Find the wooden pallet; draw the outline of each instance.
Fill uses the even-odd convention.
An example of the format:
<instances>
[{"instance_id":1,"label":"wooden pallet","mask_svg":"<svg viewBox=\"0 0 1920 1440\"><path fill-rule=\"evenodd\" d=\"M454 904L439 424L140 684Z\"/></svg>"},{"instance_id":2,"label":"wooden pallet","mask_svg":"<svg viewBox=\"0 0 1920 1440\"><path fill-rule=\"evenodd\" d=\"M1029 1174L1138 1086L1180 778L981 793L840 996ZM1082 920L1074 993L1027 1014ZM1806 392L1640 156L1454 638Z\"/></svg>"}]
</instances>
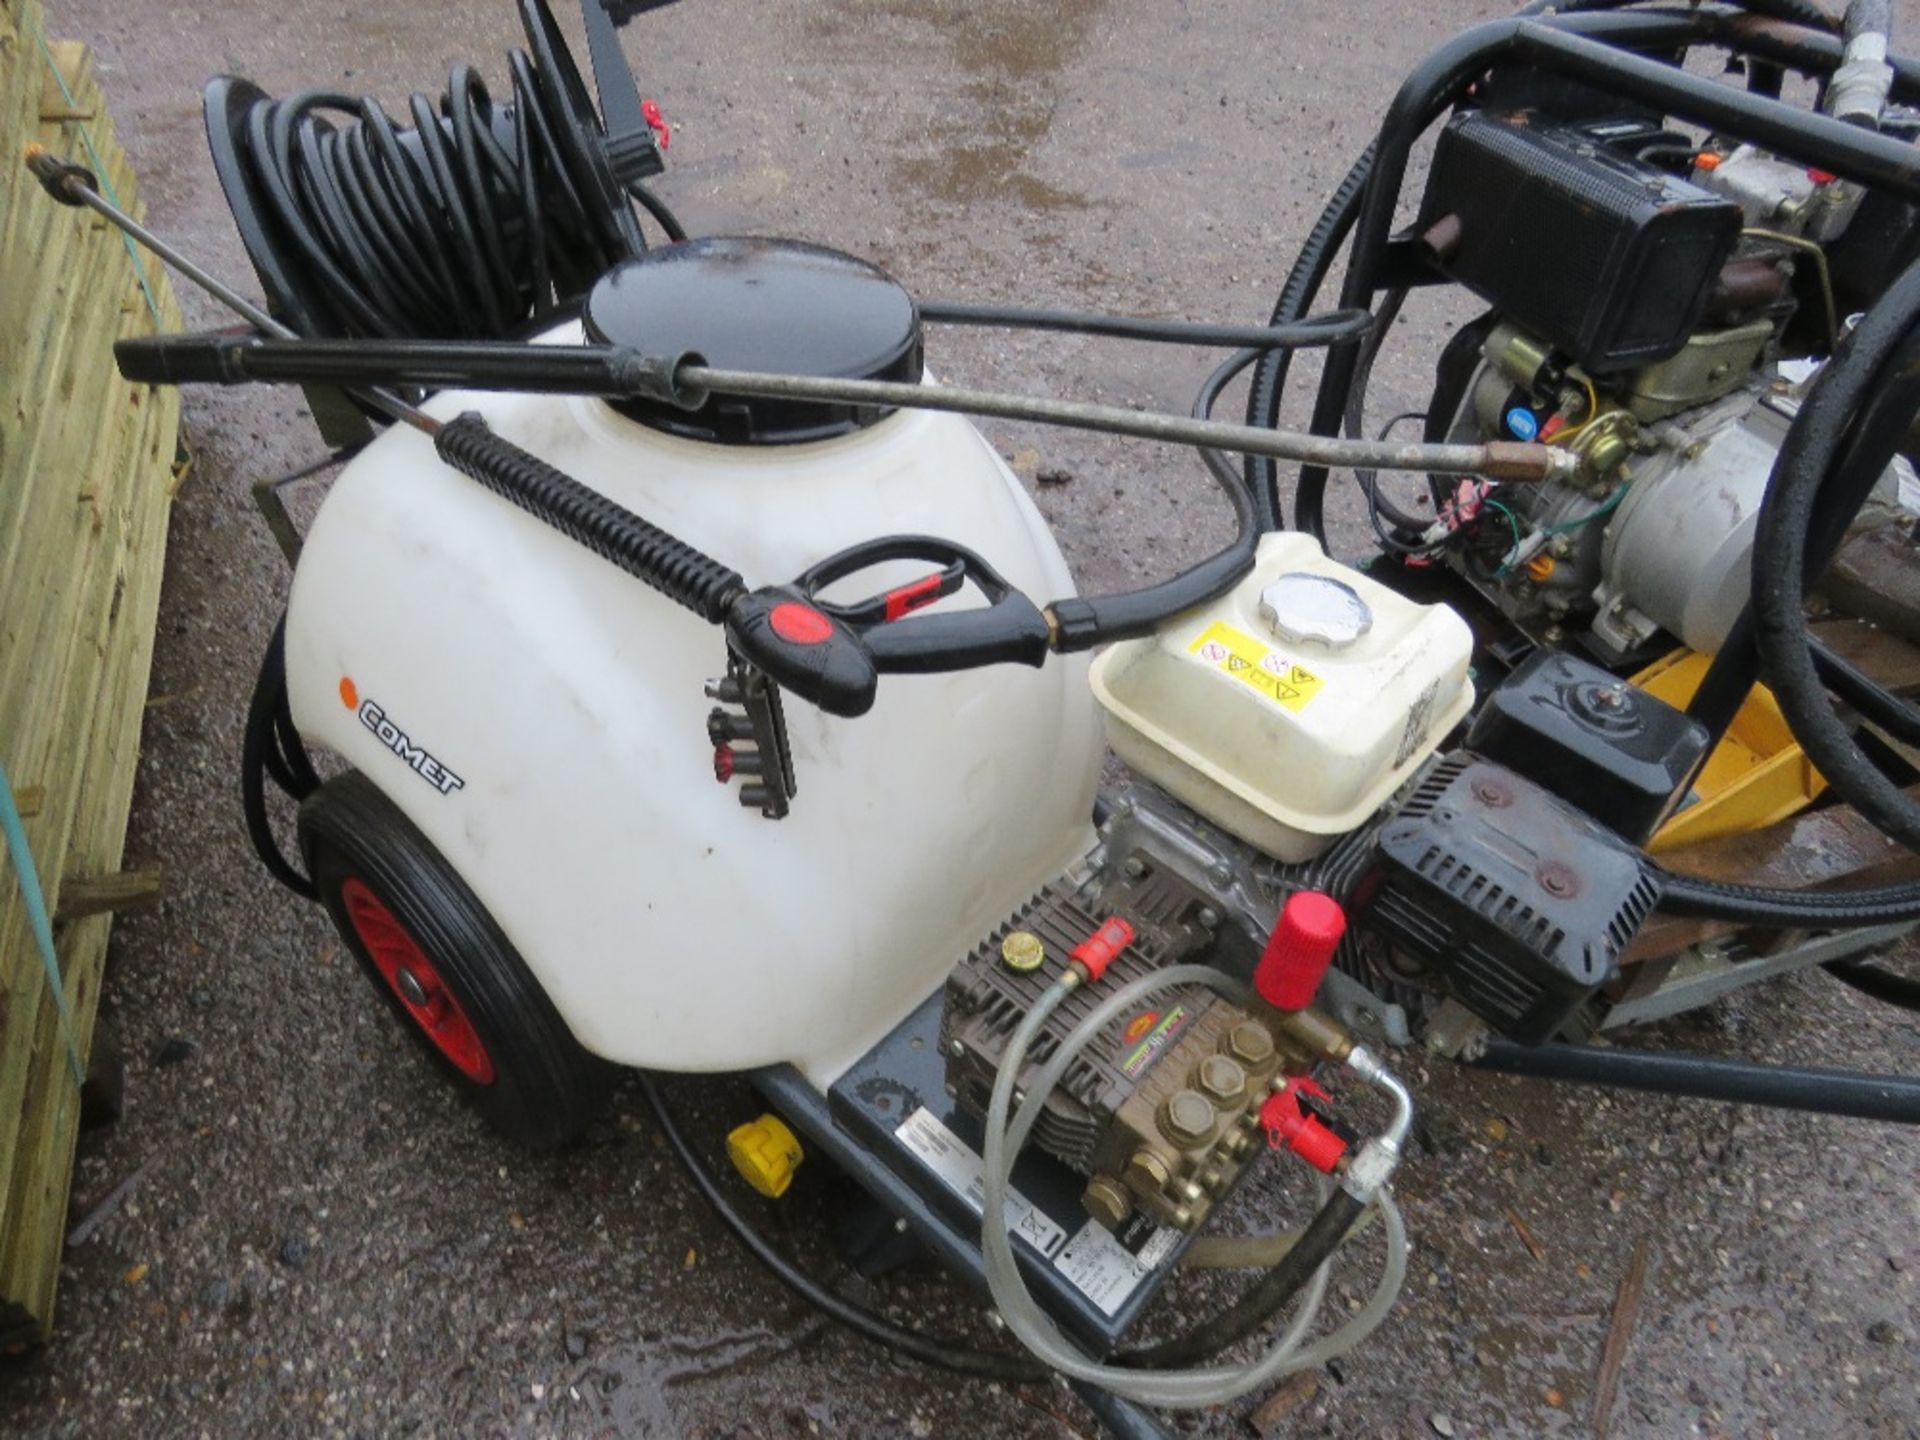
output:
<instances>
[{"instance_id":1,"label":"wooden pallet","mask_svg":"<svg viewBox=\"0 0 1920 1440\"><path fill-rule=\"evenodd\" d=\"M19 160L30 141L101 173L102 189L138 215L134 175L117 143L84 46L45 39L40 0L0 0L0 758L12 780L48 905L59 917L63 897L102 893L101 882L119 872L137 761L174 475L179 411L177 393L123 382L110 359L115 338L181 326L177 304L158 263L141 255L146 289L121 235L89 211L54 204ZM0 1348L49 1338L80 1106L57 1006L33 938L15 869L0 858ZM56 925L56 950L82 1062L90 1042L111 923L111 914L81 904Z\"/></svg>"}]
</instances>

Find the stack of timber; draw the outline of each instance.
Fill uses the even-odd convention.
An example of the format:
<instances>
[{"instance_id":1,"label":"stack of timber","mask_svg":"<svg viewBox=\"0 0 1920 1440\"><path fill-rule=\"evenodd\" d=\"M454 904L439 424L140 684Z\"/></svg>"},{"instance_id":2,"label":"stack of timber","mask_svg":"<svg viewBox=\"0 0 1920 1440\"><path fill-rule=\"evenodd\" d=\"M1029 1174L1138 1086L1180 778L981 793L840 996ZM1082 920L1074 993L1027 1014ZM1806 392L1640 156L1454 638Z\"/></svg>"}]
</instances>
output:
<instances>
[{"instance_id":1,"label":"stack of timber","mask_svg":"<svg viewBox=\"0 0 1920 1440\"><path fill-rule=\"evenodd\" d=\"M84 46L45 38L40 0L0 0L0 752L54 925L59 972L72 1020L71 1045L84 1066L92 1035L115 897L140 891L120 873L147 687L174 475L178 424L178 394L123 382L110 357L115 338L180 326L178 306L156 261L131 255L120 234L90 211L54 204L20 162L30 142L99 173L102 192L139 214L133 174L117 143ZM80 1108L67 1031L29 921L20 868L0 853L0 1350L49 1338Z\"/></svg>"}]
</instances>

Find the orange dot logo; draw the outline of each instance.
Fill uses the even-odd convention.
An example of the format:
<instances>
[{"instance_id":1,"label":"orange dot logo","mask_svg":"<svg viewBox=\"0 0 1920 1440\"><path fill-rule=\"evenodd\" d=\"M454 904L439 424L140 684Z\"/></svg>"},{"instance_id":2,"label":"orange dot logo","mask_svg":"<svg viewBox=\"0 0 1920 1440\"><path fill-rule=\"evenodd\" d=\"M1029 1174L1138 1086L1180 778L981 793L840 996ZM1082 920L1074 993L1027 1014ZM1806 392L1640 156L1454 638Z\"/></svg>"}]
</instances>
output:
<instances>
[{"instance_id":1,"label":"orange dot logo","mask_svg":"<svg viewBox=\"0 0 1920 1440\"><path fill-rule=\"evenodd\" d=\"M343 676L339 683L339 693L343 704L351 711L358 711L360 702L356 686L350 678Z\"/></svg>"},{"instance_id":2,"label":"orange dot logo","mask_svg":"<svg viewBox=\"0 0 1920 1440\"><path fill-rule=\"evenodd\" d=\"M1124 1032L1123 1043L1132 1044L1147 1034L1159 1018L1159 1011L1149 1010L1136 1017L1129 1023Z\"/></svg>"}]
</instances>

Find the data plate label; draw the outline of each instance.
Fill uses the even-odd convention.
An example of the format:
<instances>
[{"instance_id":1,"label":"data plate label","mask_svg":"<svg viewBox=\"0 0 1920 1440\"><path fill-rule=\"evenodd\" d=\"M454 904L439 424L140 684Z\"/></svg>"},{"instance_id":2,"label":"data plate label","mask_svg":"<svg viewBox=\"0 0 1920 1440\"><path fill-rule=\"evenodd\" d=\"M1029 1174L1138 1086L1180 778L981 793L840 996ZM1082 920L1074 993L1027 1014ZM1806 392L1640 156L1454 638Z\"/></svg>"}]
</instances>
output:
<instances>
[{"instance_id":1,"label":"data plate label","mask_svg":"<svg viewBox=\"0 0 1920 1440\"><path fill-rule=\"evenodd\" d=\"M899 1125L895 1136L950 1188L963 1197L975 1214L984 1214L984 1165L981 1157L923 1105ZM1010 1186L1006 1208L1010 1230L1051 1261L1067 1244L1066 1231Z\"/></svg>"},{"instance_id":2,"label":"data plate label","mask_svg":"<svg viewBox=\"0 0 1920 1440\"><path fill-rule=\"evenodd\" d=\"M1156 1227L1147 1237L1136 1255L1097 1220L1089 1219L1067 1244L1055 1263L1055 1268L1104 1313L1112 1317L1142 1283L1157 1269L1173 1250L1179 1232L1167 1227Z\"/></svg>"}]
</instances>

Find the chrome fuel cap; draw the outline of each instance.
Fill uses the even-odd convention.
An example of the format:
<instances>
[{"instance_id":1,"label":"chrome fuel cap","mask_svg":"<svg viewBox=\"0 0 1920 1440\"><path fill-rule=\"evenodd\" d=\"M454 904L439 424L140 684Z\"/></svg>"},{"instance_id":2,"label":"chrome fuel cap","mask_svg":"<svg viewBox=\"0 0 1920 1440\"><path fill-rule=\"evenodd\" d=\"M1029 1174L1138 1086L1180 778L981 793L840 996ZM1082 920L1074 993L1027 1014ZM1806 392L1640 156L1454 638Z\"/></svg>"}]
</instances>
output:
<instances>
[{"instance_id":1,"label":"chrome fuel cap","mask_svg":"<svg viewBox=\"0 0 1920 1440\"><path fill-rule=\"evenodd\" d=\"M1276 636L1289 641L1317 643L1332 649L1346 648L1370 631L1374 619L1370 607L1352 587L1335 578L1308 572L1293 572L1282 575L1261 590L1259 611Z\"/></svg>"}]
</instances>

